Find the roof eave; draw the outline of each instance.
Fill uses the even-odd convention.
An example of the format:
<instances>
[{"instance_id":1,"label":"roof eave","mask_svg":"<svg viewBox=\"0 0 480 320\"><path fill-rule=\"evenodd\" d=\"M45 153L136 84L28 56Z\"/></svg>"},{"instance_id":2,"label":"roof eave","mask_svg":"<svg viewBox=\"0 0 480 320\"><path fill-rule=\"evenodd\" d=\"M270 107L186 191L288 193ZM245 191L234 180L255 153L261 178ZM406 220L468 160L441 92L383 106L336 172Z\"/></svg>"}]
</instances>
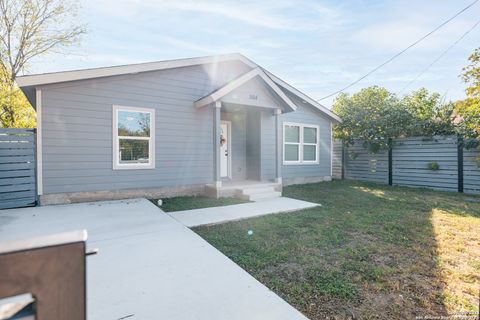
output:
<instances>
[{"instance_id":1,"label":"roof eave","mask_svg":"<svg viewBox=\"0 0 480 320\"><path fill-rule=\"evenodd\" d=\"M257 76L261 78L289 108L293 111L297 109L296 105L292 102L270 77L266 74L262 68L258 67L253 69L240 76L231 82L220 88L214 91L208 95L194 102L195 108L200 108L219 100L229 93L233 91Z\"/></svg>"},{"instance_id":2,"label":"roof eave","mask_svg":"<svg viewBox=\"0 0 480 320\"><path fill-rule=\"evenodd\" d=\"M239 53L192 58L174 60L151 62L136 64L97 68L50 73L40 74L21 76L16 79L17 84L20 88L28 86L34 86L57 83L113 76L168 69L204 64L235 60L239 60L251 67L257 67L254 63Z\"/></svg>"},{"instance_id":3,"label":"roof eave","mask_svg":"<svg viewBox=\"0 0 480 320\"><path fill-rule=\"evenodd\" d=\"M263 71L268 75L272 80L280 86L291 92L319 110L329 117L332 120L338 123L343 123L340 117L330 110L316 101L284 81L266 70Z\"/></svg>"},{"instance_id":4,"label":"roof eave","mask_svg":"<svg viewBox=\"0 0 480 320\"><path fill-rule=\"evenodd\" d=\"M35 92L37 86L58 83L105 77L168 69L219 62L236 60L240 61L254 69L260 69L262 78L266 81L271 81L270 85L281 97L292 110L296 110L296 105L288 98L278 86L282 87L304 100L322 112L332 120L341 124L342 120L330 110L266 70L260 67L255 63L246 57L239 53L233 53L229 54L182 59L152 62L129 65L116 66L51 73L21 76L16 79L17 84L27 96L32 105L36 104L30 93ZM195 102L195 106L202 105L207 101L213 102L208 96Z\"/></svg>"}]
</instances>

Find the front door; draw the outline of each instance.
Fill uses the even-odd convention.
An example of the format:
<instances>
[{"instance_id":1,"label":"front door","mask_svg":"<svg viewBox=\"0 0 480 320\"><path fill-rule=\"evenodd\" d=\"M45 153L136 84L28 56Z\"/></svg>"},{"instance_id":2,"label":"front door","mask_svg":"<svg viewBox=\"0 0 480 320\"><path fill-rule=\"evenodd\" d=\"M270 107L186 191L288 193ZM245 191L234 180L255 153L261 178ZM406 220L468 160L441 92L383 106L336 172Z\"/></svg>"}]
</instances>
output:
<instances>
[{"instance_id":1,"label":"front door","mask_svg":"<svg viewBox=\"0 0 480 320\"><path fill-rule=\"evenodd\" d=\"M230 138L231 132L231 122L227 121L223 121L221 122L220 151L220 172L222 178L226 178L230 177L230 161L231 153L230 149L231 149L230 145L231 137Z\"/></svg>"}]
</instances>

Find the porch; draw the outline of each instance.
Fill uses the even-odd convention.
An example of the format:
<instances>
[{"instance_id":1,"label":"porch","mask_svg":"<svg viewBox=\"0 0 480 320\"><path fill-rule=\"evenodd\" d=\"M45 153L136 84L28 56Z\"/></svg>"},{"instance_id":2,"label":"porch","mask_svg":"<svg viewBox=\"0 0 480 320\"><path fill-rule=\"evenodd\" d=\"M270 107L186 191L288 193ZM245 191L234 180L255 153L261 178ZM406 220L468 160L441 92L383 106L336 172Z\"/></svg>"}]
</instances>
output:
<instances>
[{"instance_id":1,"label":"porch","mask_svg":"<svg viewBox=\"0 0 480 320\"><path fill-rule=\"evenodd\" d=\"M221 118L219 122L214 121L215 132L214 137L214 179L213 185L207 185L207 195L214 197L236 197L252 201L280 197L282 184L281 177L281 146L279 117L281 109L238 104L221 101L215 104L214 113L215 119Z\"/></svg>"},{"instance_id":2,"label":"porch","mask_svg":"<svg viewBox=\"0 0 480 320\"><path fill-rule=\"evenodd\" d=\"M213 184L207 185L207 195L215 197L224 197L231 196L245 198L251 200L258 200L281 196L282 176L282 141L281 114L295 110L296 106L278 86L260 69L256 68L239 77L223 87L195 102L197 108L210 107L213 111L213 146L214 150L213 173Z\"/></svg>"}]
</instances>

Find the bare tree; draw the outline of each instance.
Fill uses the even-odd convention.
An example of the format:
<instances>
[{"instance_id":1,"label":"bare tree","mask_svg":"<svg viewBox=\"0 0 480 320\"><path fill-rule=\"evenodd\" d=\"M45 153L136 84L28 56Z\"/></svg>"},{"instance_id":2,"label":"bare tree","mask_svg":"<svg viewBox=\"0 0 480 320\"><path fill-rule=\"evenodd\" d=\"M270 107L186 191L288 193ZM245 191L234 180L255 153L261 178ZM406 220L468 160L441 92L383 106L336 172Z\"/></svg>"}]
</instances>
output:
<instances>
[{"instance_id":1,"label":"bare tree","mask_svg":"<svg viewBox=\"0 0 480 320\"><path fill-rule=\"evenodd\" d=\"M0 0L0 66L3 70L0 74L4 83L9 83L12 87L17 76L32 58L54 51L62 51L68 46L78 41L80 36L85 32L85 27L74 23L78 7L77 2L68 0Z\"/></svg>"}]
</instances>

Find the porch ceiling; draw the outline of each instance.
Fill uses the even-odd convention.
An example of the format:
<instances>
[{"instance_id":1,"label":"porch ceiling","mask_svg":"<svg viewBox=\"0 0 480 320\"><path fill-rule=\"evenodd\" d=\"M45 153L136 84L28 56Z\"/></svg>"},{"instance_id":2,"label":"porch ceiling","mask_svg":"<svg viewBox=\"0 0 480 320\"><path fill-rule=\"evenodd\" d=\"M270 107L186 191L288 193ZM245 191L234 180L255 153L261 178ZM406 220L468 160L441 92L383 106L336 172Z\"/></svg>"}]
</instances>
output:
<instances>
[{"instance_id":1,"label":"porch ceiling","mask_svg":"<svg viewBox=\"0 0 480 320\"><path fill-rule=\"evenodd\" d=\"M255 68L239 77L222 87L216 90L204 97L198 100L194 103L195 107L200 108L215 102L226 99L226 102L234 103L242 105L247 105L256 107L279 108L286 112L295 111L297 107L291 100L265 73L261 68ZM241 87L253 82L259 82L264 86L258 89L265 92L279 103L269 104L265 104L261 101L257 101L257 94L250 94L248 98L240 99L236 101L228 100L230 94L237 90Z\"/></svg>"}]
</instances>

